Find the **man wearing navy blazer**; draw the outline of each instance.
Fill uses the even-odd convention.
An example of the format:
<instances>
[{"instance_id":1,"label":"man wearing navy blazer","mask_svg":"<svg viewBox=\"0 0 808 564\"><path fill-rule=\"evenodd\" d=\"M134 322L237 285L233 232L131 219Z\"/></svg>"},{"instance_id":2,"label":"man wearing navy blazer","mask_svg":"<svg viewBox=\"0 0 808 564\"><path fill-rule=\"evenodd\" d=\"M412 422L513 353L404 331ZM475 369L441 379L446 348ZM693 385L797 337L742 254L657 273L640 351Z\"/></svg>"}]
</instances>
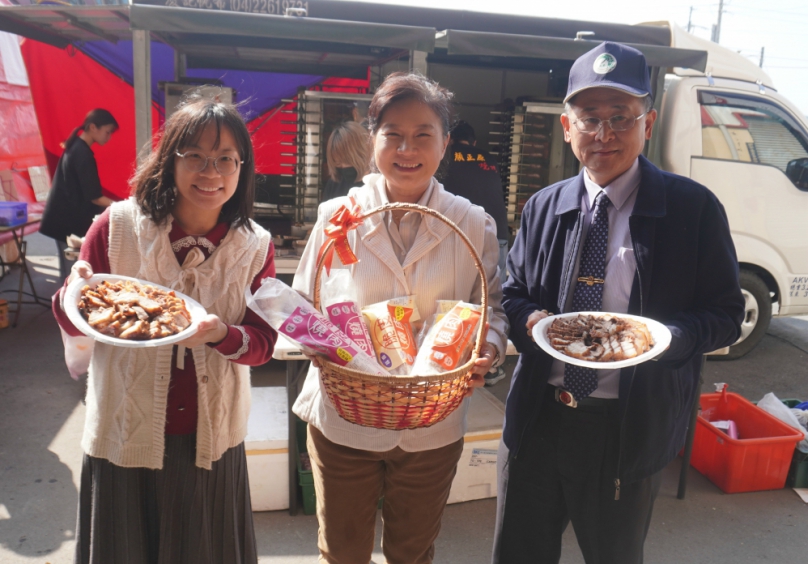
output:
<instances>
[{"instance_id":1,"label":"man wearing navy blazer","mask_svg":"<svg viewBox=\"0 0 808 564\"><path fill-rule=\"evenodd\" d=\"M571 521L586 564L637 564L643 562L643 548L662 471L684 444L690 410L696 394L702 354L736 342L744 312L735 251L723 206L708 189L690 180L660 170L641 155L658 113L653 108L648 68L643 54L628 46L606 42L580 57L571 69L562 122L566 139L583 166L579 175L538 191L524 206L520 228L507 262L510 276L503 289L503 305L511 324L511 338L520 353L507 402L505 425L499 459L499 497L493 562L501 564L539 564L560 562L562 534ZM621 369L589 370L555 359L537 347L530 333L533 326L547 315L588 310L635 314L663 323L671 332L670 346L658 359Z\"/></svg>"}]
</instances>

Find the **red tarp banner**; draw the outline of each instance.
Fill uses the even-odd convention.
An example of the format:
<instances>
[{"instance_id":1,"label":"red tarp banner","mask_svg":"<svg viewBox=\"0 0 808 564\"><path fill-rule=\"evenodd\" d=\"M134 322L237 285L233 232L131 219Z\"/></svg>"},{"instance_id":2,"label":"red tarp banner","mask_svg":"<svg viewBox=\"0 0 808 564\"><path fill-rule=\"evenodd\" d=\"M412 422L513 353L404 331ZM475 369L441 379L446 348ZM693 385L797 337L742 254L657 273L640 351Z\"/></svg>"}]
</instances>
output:
<instances>
[{"instance_id":1,"label":"red tarp banner","mask_svg":"<svg viewBox=\"0 0 808 564\"><path fill-rule=\"evenodd\" d=\"M50 171L52 175L59 157L63 151L60 145L77 125L81 124L87 112L94 108L103 107L114 115L120 127L105 147L93 146L102 184L112 197L124 198L129 195L128 180L134 171L135 147L134 91L130 85L92 59L72 47L62 50L31 40L25 40L21 46L30 81L32 93ZM255 146L257 172L263 174L279 174L292 172L293 168L281 166L281 163L294 163L294 156L282 157L280 153L294 153L294 148L280 145L281 140L294 141L294 136L281 135L281 118L290 119L280 111L272 110L248 123ZM319 84L319 89L340 92L367 92L369 80L330 78ZM155 109L152 114L153 129L157 133L160 123L158 114ZM294 104L289 104L288 109L294 109Z\"/></svg>"},{"instance_id":2,"label":"red tarp banner","mask_svg":"<svg viewBox=\"0 0 808 564\"><path fill-rule=\"evenodd\" d=\"M93 145L102 185L111 197L118 199L127 198L130 192L128 181L134 171L136 159L135 140L134 91L131 86L85 55L71 47L63 50L33 40L25 40L21 47L29 78L31 90L50 172L52 177L57 162L63 151L60 145L83 120L87 113L94 108L104 108L110 111L116 119L120 127L105 146ZM152 120L155 132L160 123L157 111L153 109Z\"/></svg>"}]
</instances>

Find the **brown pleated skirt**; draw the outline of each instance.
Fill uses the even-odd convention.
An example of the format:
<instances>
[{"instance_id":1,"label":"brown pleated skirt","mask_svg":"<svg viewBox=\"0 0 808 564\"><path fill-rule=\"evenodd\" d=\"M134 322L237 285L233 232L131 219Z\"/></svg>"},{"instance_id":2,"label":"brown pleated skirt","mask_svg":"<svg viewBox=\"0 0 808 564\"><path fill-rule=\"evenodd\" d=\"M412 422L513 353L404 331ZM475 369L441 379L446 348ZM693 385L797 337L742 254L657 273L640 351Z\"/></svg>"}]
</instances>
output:
<instances>
[{"instance_id":1,"label":"brown pleated skirt","mask_svg":"<svg viewBox=\"0 0 808 564\"><path fill-rule=\"evenodd\" d=\"M166 435L164 464L162 470L119 467L106 460L85 455L82 467L74 564L257 564L257 552L253 524L244 443L230 449L208 471L195 466L195 435Z\"/></svg>"}]
</instances>

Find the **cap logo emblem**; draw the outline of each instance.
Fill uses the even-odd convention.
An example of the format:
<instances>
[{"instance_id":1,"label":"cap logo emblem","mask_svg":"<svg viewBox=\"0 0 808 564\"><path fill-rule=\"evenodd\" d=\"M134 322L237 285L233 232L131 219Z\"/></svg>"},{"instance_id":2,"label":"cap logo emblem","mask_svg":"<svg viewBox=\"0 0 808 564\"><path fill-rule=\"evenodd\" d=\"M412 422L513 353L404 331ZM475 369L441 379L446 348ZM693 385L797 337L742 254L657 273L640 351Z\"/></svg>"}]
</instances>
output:
<instances>
[{"instance_id":1,"label":"cap logo emblem","mask_svg":"<svg viewBox=\"0 0 808 564\"><path fill-rule=\"evenodd\" d=\"M615 70L617 63L615 57L608 53L603 53L596 58L593 64L593 71L598 74L606 74Z\"/></svg>"}]
</instances>

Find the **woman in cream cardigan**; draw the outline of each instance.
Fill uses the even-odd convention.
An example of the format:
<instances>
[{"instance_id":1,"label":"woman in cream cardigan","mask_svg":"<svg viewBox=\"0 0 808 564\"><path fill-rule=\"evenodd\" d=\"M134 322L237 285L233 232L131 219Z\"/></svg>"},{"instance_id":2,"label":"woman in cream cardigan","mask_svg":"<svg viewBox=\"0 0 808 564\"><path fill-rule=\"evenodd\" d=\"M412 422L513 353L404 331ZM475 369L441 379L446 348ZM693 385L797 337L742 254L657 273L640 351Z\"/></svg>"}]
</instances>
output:
<instances>
[{"instance_id":1,"label":"woman in cream cardigan","mask_svg":"<svg viewBox=\"0 0 808 564\"><path fill-rule=\"evenodd\" d=\"M157 147L140 168L132 181L134 197L110 207L90 228L72 276L90 277L94 272L126 275L171 287L197 300L208 312L196 333L176 345L151 348L120 348L96 342L88 379L86 418L82 446L85 452L81 478L75 564L255 564L257 559L244 446L250 402L249 366L264 364L271 356L277 334L245 306L244 289L256 290L262 279L275 274L270 235L250 220L254 195L254 155L248 130L234 107L201 99L179 108L167 122ZM69 334L78 334L54 298L54 312L62 328Z\"/></svg>"},{"instance_id":2,"label":"woman in cream cardigan","mask_svg":"<svg viewBox=\"0 0 808 564\"><path fill-rule=\"evenodd\" d=\"M388 563L431 563L442 514L463 446L468 400L442 422L427 428L399 431L382 430L354 425L340 418L321 387L318 369L314 361L293 411L309 423L308 450L312 461L320 531L318 543L322 562L369 562L373 548L377 501L384 495L382 547ZM501 291L498 269L498 246L495 223L481 208L445 191L434 177L448 145L452 113L449 92L420 75L399 73L389 76L378 89L370 105L368 119L375 166L380 173L364 177L365 185L348 193L362 209L369 210L389 202L410 202L433 208L448 217L471 239L486 269L492 315L487 336L471 384L480 387L490 367L505 358L507 322L500 305ZM347 237L360 262L349 267L361 306L413 294L422 318L427 319L436 311L436 299L480 302L481 281L466 247L444 222L415 212L396 212L373 215ZM321 204L317 221L295 277L294 288L312 299L317 254L324 241L323 228L339 206L351 204L346 196Z\"/></svg>"}]
</instances>

